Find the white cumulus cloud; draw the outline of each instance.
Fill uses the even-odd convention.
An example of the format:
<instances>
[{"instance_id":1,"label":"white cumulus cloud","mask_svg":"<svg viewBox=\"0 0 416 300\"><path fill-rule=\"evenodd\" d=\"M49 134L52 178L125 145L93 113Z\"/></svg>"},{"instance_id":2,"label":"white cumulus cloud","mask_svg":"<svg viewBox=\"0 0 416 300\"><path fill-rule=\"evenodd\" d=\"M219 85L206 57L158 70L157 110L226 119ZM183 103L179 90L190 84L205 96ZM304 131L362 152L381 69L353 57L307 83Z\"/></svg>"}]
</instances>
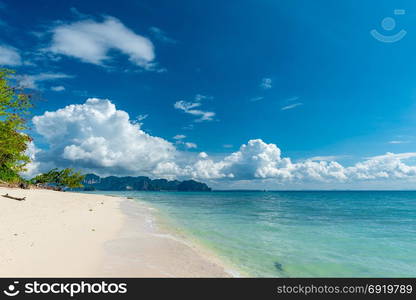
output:
<instances>
[{"instance_id":1,"label":"white cumulus cloud","mask_svg":"<svg viewBox=\"0 0 416 300\"><path fill-rule=\"evenodd\" d=\"M50 150L42 155L45 161L52 161L57 165L75 165L84 169L101 170L105 169L109 173L150 174L157 167L158 163L173 160L175 155L176 149L171 143L161 138L149 135L140 129L140 125L130 121L129 116L126 112L116 109L115 105L107 100L92 98L87 100L84 104L70 105L53 112L46 112L42 115L33 118L33 123L38 134L43 136L49 144Z\"/></svg>"},{"instance_id":2,"label":"white cumulus cloud","mask_svg":"<svg viewBox=\"0 0 416 300\"><path fill-rule=\"evenodd\" d=\"M401 179L413 177L416 177L416 166L410 166L404 163L403 160L407 160L416 157L416 153L402 153L398 154L390 153L386 153L388 154L372 157L362 162L360 162L351 167L346 168L346 172L348 177L352 179L387 179L391 178L396 179Z\"/></svg>"},{"instance_id":3,"label":"white cumulus cloud","mask_svg":"<svg viewBox=\"0 0 416 300\"><path fill-rule=\"evenodd\" d=\"M137 34L127 27L119 20L113 17L106 17L101 23L91 19L78 21L73 23L62 23L51 29L52 39L51 44L48 50L53 53L77 58L84 62L100 65L111 59L110 54L111 50L116 50L127 56L132 63L147 69L152 67L152 62L155 58L154 47L151 41L147 38Z\"/></svg>"},{"instance_id":4,"label":"white cumulus cloud","mask_svg":"<svg viewBox=\"0 0 416 300\"><path fill-rule=\"evenodd\" d=\"M203 159L208 158L208 154L205 152L200 152L198 155L198 157Z\"/></svg>"},{"instance_id":5,"label":"white cumulus cloud","mask_svg":"<svg viewBox=\"0 0 416 300\"><path fill-rule=\"evenodd\" d=\"M239 150L219 160L215 161L207 157L185 168L187 174L197 178L210 179L231 178L234 180L275 179L277 183L302 182L337 182L350 183L363 180L386 179L416 179L416 166L407 165L403 161L411 158L416 157L416 153L406 153L398 154L388 153L384 155L373 157L349 167L345 167L335 161L314 161L310 159L299 162L293 162L290 158L281 156L281 150L274 144L268 144L260 139L247 141L249 142L241 146Z\"/></svg>"}]
</instances>

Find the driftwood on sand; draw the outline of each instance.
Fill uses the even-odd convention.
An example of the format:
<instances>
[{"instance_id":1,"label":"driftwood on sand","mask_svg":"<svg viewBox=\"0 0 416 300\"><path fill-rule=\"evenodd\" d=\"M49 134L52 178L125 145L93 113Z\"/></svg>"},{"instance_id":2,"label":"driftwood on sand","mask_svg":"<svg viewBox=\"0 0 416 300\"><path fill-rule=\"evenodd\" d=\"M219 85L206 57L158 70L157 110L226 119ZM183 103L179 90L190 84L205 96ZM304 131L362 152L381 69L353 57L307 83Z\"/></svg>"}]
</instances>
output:
<instances>
[{"instance_id":1,"label":"driftwood on sand","mask_svg":"<svg viewBox=\"0 0 416 300\"><path fill-rule=\"evenodd\" d=\"M10 196L7 192L7 194L1 196L4 197L12 199L19 201L23 201L26 200L26 197L18 198L20 197L16 197Z\"/></svg>"}]
</instances>

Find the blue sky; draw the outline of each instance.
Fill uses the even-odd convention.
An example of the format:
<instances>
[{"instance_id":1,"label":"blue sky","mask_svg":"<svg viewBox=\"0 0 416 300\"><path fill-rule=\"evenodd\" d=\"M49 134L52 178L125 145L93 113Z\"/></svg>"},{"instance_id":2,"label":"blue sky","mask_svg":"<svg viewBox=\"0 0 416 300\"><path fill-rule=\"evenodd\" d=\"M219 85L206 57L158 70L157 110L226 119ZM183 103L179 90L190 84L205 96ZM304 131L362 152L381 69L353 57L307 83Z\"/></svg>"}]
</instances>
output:
<instances>
[{"instance_id":1,"label":"blue sky","mask_svg":"<svg viewBox=\"0 0 416 300\"><path fill-rule=\"evenodd\" d=\"M412 1L249 1L124 1L58 1L3 1L0 7L0 65L17 70L16 82L31 89L38 95L34 116L44 116L32 125L39 170L52 166L72 166L104 174L190 177L211 182L214 187L305 188L321 187L348 188L377 188L381 186L415 188L412 155L396 156L402 153L414 153L416 141L415 135L416 19L416 4ZM141 164L146 157L134 154L131 160L120 162L117 158L140 152L142 146L151 152L155 149L140 140L130 151L115 151L110 136L103 137L99 130L86 134L86 130L94 130L96 125L76 123L67 114L63 120L53 115L54 124L44 113L56 111L77 103L82 112L103 109L86 105L87 98L108 99L115 110L126 112L139 130L153 139L161 139L167 154L145 168L129 168L130 164ZM358 163L367 162L364 181L357 170L341 171L347 178L333 174L316 176L311 174L319 169L331 167L295 165L311 159L315 162L337 161L344 168L353 167ZM104 138L106 147L98 161L84 142L91 138ZM392 36L402 30L407 31L403 38L393 43L387 43L374 38L369 32L374 29L385 36ZM44 129L65 124L66 143L55 140ZM253 162L252 157L258 155L262 159L263 150L272 156L261 163ZM212 174L205 174L194 165L202 162L209 165L199 166L204 170L212 168ZM275 146L281 152L276 160L268 151ZM290 158L292 166L281 166L280 158ZM247 158L240 148L243 144L250 150ZM179 170L166 169L165 163L174 164ZM243 157L236 163L230 153ZM381 158L387 152L394 153L395 157ZM202 151L209 157L198 157ZM295 174L292 169L303 170ZM250 140L262 141L249 144Z\"/></svg>"}]
</instances>

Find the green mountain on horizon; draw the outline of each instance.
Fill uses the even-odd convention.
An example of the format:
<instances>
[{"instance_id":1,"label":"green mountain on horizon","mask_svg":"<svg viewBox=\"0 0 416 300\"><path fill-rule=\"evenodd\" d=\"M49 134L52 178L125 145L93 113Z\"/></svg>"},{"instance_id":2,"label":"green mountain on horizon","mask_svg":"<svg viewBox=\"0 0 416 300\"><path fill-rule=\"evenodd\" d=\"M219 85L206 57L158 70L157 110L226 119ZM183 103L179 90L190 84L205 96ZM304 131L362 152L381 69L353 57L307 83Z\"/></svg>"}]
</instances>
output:
<instances>
[{"instance_id":1,"label":"green mountain on horizon","mask_svg":"<svg viewBox=\"0 0 416 300\"><path fill-rule=\"evenodd\" d=\"M119 177L115 176L101 177L94 174L87 174L82 183L84 186L84 190L89 191L96 190L119 191L126 191L130 190L135 191L211 191L211 188L204 183L193 180L187 180L183 181L162 179L151 179L145 176L132 177L132 176Z\"/></svg>"}]
</instances>

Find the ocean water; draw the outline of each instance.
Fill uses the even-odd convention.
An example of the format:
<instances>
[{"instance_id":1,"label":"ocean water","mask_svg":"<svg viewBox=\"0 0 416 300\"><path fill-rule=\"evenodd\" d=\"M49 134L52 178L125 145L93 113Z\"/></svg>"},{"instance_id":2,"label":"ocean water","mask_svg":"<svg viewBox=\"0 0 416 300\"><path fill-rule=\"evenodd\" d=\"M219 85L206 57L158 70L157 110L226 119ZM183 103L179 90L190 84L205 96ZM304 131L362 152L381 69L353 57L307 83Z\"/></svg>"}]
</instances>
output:
<instances>
[{"instance_id":1,"label":"ocean water","mask_svg":"<svg viewBox=\"0 0 416 300\"><path fill-rule=\"evenodd\" d=\"M260 277L416 277L416 192L408 191L323 191L303 191L301 192L222 192L200 193L168 192L112 192L111 194L135 197L155 207L163 215L168 216L168 225L183 232L212 250L243 274Z\"/></svg>"}]
</instances>

